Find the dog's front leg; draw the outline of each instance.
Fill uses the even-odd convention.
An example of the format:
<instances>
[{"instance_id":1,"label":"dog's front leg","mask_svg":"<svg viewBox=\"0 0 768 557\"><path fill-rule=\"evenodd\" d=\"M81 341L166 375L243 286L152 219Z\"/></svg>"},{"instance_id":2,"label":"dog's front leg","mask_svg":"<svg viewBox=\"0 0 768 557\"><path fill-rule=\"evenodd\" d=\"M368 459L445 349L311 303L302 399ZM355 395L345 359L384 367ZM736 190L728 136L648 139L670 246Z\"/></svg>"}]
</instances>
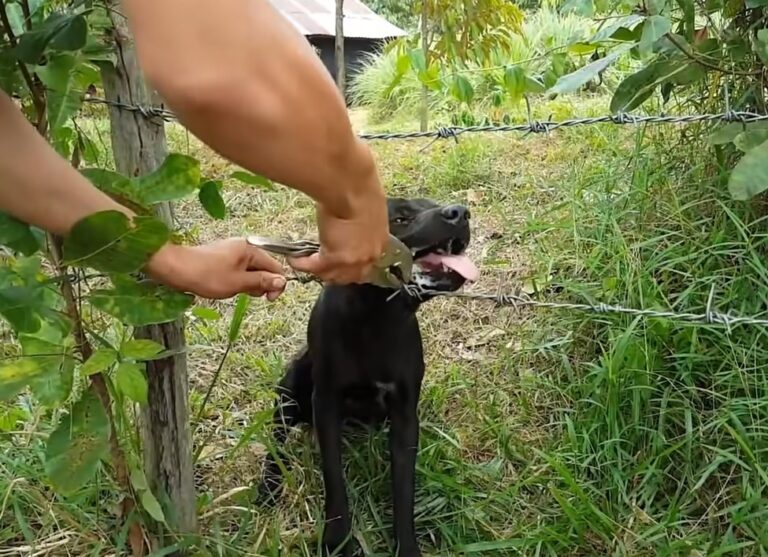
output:
<instances>
[{"instance_id":1,"label":"dog's front leg","mask_svg":"<svg viewBox=\"0 0 768 557\"><path fill-rule=\"evenodd\" d=\"M417 407L419 395L418 386L415 390L413 385L399 384L389 398L390 430L390 446L395 538L398 550L396 554L400 557L417 557L421 556L415 536L414 516L415 465L418 448L419 426Z\"/></svg>"},{"instance_id":2,"label":"dog's front leg","mask_svg":"<svg viewBox=\"0 0 768 557\"><path fill-rule=\"evenodd\" d=\"M339 395L332 389L316 385L313 395L314 421L321 455L325 494L325 524L323 543L328 554L347 556L351 554L350 532L351 526L343 473L341 447L341 420Z\"/></svg>"}]
</instances>

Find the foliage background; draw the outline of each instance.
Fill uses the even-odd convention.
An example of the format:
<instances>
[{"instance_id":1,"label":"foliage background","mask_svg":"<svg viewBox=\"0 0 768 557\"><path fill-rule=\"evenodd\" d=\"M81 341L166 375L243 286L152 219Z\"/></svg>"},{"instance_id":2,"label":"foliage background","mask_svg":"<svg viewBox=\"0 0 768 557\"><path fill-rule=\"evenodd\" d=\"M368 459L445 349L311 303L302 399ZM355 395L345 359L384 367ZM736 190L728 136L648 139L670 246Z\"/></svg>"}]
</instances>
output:
<instances>
[{"instance_id":1,"label":"foliage background","mask_svg":"<svg viewBox=\"0 0 768 557\"><path fill-rule=\"evenodd\" d=\"M140 503L135 520L157 533L169 508L145 486L134 419L135 410L146 398L143 364L165 348L133 339L134 326L184 315L187 326L193 407L202 417L195 430L201 553L271 555L280 546L298 555L314 555L323 499L316 454L307 437L298 434L289 446L294 464L283 503L271 511L254 505L247 491L269 446L270 393L285 360L300 343L314 287L296 287L272 307L236 301L208 304L135 280L142 261L166 238L195 242L258 229L289 237L311 236L311 207L302 197L221 161L174 124L167 126L173 153L156 175L131 180L114 174L106 111L81 102L91 84L99 85L99 66L110 61L109 12L97 3L4 1L0 83L64 157L78 156L94 184L141 207L172 199L177 202L178 230L172 231L148 215L132 229L116 215L98 215L80 224L55 253L56 240L5 215L1 220L0 312L5 320L0 382L0 545L16 548L28 545L85 555L122 550L129 544L125 518L116 511L127 490L116 482L109 438L110 417L131 470L129 490ZM551 555L763 555L768 550L766 450L765 331L570 313L496 311L482 305L438 300L422 311L430 371L423 394L416 520L423 547L438 554ZM465 202L473 208L473 256L484 271L478 291L521 289L541 297L701 312L711 296L719 309L758 315L766 312L765 215L761 192L767 186L765 126L736 124L631 129L610 126L564 130L542 137L473 137L454 144L382 143L373 145L389 192ZM593 3L578 1L524 5L502 14L485 8L481 27L445 34L452 23L439 18L466 10L466 2L432 2L427 52L421 48L420 4L380 2L377 6L414 34L375 57L355 85L354 122L369 129L414 129L425 86L433 126L521 120L539 118L637 111L687 113L735 109L765 113L764 65L768 38L761 0ZM390 548L386 434L351 439L346 451L357 538L373 554ZM81 321L96 351L86 358L73 334ZM108 405L97 404L92 378L101 377L111 396ZM68 275L73 273L78 314L66 310ZM221 379L205 409L201 403L221 362ZM116 237L127 238L108 258L96 255ZM466 47L465 36L490 37L479 51Z\"/></svg>"}]
</instances>

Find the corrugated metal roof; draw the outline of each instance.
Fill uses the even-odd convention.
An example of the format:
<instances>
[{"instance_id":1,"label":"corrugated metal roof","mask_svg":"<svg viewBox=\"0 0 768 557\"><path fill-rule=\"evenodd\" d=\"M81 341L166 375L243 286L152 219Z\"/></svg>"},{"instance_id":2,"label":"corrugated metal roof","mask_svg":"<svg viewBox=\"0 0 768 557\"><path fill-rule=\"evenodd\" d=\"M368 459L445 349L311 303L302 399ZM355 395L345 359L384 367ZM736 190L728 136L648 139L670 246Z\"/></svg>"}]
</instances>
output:
<instances>
[{"instance_id":1,"label":"corrugated metal roof","mask_svg":"<svg viewBox=\"0 0 768 557\"><path fill-rule=\"evenodd\" d=\"M335 36L335 0L270 0L273 6L286 16L301 33L306 36ZM407 33L374 12L358 0L344 0L344 36L350 38L387 39L406 35Z\"/></svg>"}]
</instances>

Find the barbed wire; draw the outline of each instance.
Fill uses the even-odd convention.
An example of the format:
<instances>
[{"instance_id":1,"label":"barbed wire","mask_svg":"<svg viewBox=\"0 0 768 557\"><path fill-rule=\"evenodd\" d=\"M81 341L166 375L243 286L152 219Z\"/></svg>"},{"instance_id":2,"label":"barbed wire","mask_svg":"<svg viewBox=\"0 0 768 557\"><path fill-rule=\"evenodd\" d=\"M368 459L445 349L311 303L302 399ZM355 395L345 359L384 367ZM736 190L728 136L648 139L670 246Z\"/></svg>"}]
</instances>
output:
<instances>
[{"instance_id":1,"label":"barbed wire","mask_svg":"<svg viewBox=\"0 0 768 557\"><path fill-rule=\"evenodd\" d=\"M635 115L624 113L603 116L575 118L558 121L551 120L542 121L530 120L526 123L516 124L441 127L428 131L369 133L358 134L360 138L368 140L391 140L429 138L458 140L459 135L471 133L509 132L538 133L548 133L557 129L605 123L620 125L661 124L679 124L709 122L746 123L768 120L768 115L727 109L726 112L683 115ZM508 294L498 293L450 292L426 289L410 283L395 291L390 298L403 294L421 300L430 297L447 297L492 302L498 306L512 307L516 309L523 307L532 307L581 311L600 314L619 314L650 318L660 318L689 323L709 325L723 325L729 329L737 325L768 326L768 318L734 315L713 310L713 290L710 295L705 313L676 312L669 310L656 310L626 307L620 305L600 303L595 304L547 301L540 301L522 293ZM101 104L136 113L146 118L158 118L168 122L176 120L175 114L163 107L147 106L124 103L86 95L84 101L92 103ZM290 282L323 284L316 277L297 275L286 278Z\"/></svg>"},{"instance_id":2,"label":"barbed wire","mask_svg":"<svg viewBox=\"0 0 768 557\"><path fill-rule=\"evenodd\" d=\"M453 298L486 302L491 302L500 307L511 307L516 310L525 307L578 311L599 314L616 314L629 315L647 318L659 318L692 324L713 325L724 325L729 331L735 326L744 325L768 327L768 317L746 316L721 312L714 309L714 287L710 291L707 304L704 313L678 312L670 310L657 310L628 307L616 304L544 301L535 299L524 293L484 293L461 291L452 292L428 289L412 284L406 284L400 290L395 290L389 298L391 300L400 295L410 296L419 301L424 301L428 298L435 297ZM310 275L295 275L287 278L287 281L302 284L314 283L322 286L322 281Z\"/></svg>"},{"instance_id":3,"label":"barbed wire","mask_svg":"<svg viewBox=\"0 0 768 557\"><path fill-rule=\"evenodd\" d=\"M745 111L726 110L726 112L683 115L635 115L627 113L620 113L602 116L573 118L559 121L553 120L529 120L527 123L439 127L432 130L422 131L368 133L360 133L359 138L367 140L396 140L425 138L458 140L459 136L470 133L512 132L531 133L547 133L563 128L607 123L621 125L660 124L683 124L707 122L746 123L768 120L768 114L762 114ZM146 118L158 118L168 122L176 120L175 114L163 107L148 106L123 103L86 95L85 102L101 104L140 114Z\"/></svg>"},{"instance_id":4,"label":"barbed wire","mask_svg":"<svg viewBox=\"0 0 768 557\"><path fill-rule=\"evenodd\" d=\"M720 312L713 309L714 289L710 291L707 306L704 313L675 312L670 310L657 310L633 308L612 304L599 303L595 304L546 301L536 300L525 294L497 294L466 292L450 292L426 289L419 286L409 284L404 286L393 294L391 298L402 293L422 301L428 297L444 297L494 302L497 306L508 306L518 309L524 307L532 307L552 309L562 309L601 314L616 314L631 315L646 318L661 318L681 322L706 325L724 325L729 331L734 327L740 325L747 325L763 327L768 327L768 319L755 316L743 316Z\"/></svg>"}]
</instances>

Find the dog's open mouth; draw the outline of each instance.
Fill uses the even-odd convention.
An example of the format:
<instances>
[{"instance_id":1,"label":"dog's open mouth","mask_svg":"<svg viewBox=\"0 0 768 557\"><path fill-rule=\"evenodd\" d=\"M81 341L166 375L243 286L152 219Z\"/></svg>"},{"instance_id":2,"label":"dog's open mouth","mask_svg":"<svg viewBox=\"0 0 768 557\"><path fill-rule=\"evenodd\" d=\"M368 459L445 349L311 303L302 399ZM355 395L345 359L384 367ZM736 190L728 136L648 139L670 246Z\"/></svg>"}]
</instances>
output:
<instances>
[{"instance_id":1,"label":"dog's open mouth","mask_svg":"<svg viewBox=\"0 0 768 557\"><path fill-rule=\"evenodd\" d=\"M431 247L417 250L414 254L415 269L420 279L416 282L425 282L432 286L437 286L449 279L452 284L457 279L463 281L475 282L479 277L479 271L477 267L465 253L466 243L459 239L453 238Z\"/></svg>"}]
</instances>

